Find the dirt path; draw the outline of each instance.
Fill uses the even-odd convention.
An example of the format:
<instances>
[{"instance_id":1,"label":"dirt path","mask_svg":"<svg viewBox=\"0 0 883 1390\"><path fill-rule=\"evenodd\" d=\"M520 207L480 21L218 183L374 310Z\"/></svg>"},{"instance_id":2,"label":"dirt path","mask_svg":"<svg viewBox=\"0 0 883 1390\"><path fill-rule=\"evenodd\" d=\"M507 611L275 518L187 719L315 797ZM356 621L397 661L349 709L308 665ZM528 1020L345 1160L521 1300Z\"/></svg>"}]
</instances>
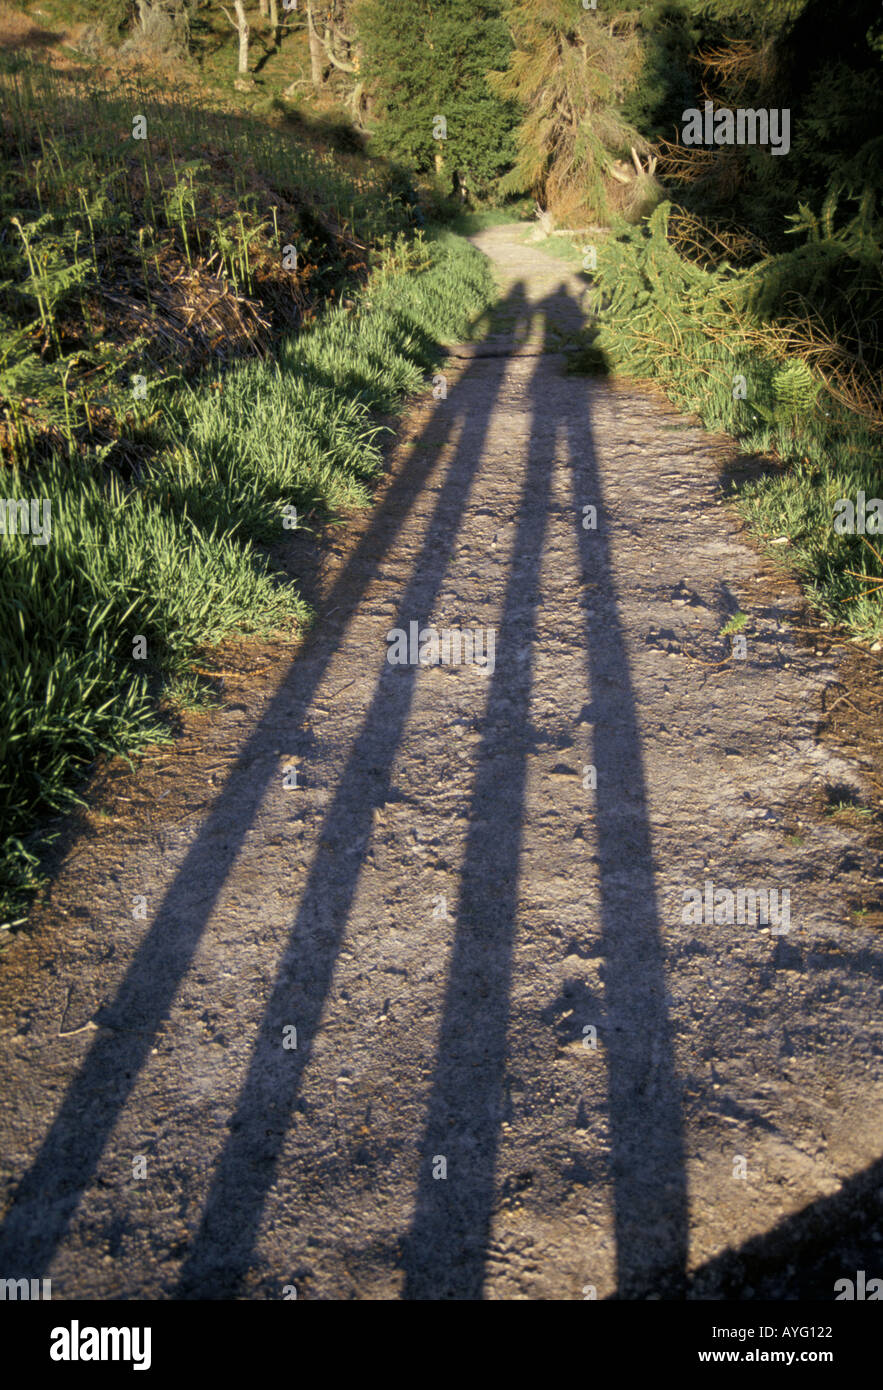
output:
<instances>
[{"instance_id":1,"label":"dirt path","mask_svg":"<svg viewBox=\"0 0 883 1390\"><path fill-rule=\"evenodd\" d=\"M322 600L318 628L293 658L242 684L160 775L127 779L128 795L153 809L97 825L74 843L29 936L0 961L3 1094L18 1097L2 1116L4 1207L0 1276L52 1276L55 1297L279 1297L292 1284L301 1298L560 1298L652 1296L721 1290L721 1252L779 1229L773 1292L795 1288L786 1243L804 1220L844 1222L844 1198L825 1203L849 1178L860 1193L882 1152L881 937L848 910L873 865L859 832L809 813L831 786L863 787L861 768L816 742L819 701L836 668L794 637L797 591L769 573L715 497L721 463L712 441L642 389L565 376L555 348L579 322L580 280L508 227L475 238L497 264L502 293L494 334L474 357L450 357L445 398L414 407L376 507L329 552L316 582ZM410 626L495 632L494 665L390 665L387 632ZM790 892L790 922L684 921L685 891L720 889ZM742 660L719 631L738 608L749 614Z\"/></svg>"}]
</instances>

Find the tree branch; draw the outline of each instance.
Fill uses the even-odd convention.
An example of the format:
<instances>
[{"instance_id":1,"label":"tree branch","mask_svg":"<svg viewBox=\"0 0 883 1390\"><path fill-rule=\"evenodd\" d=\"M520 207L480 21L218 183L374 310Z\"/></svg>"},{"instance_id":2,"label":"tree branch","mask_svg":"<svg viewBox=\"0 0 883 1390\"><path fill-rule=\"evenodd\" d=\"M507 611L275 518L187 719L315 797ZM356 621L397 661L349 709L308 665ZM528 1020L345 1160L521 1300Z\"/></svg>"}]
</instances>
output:
<instances>
[{"instance_id":1,"label":"tree branch","mask_svg":"<svg viewBox=\"0 0 883 1390\"><path fill-rule=\"evenodd\" d=\"M328 30L320 36L320 38L326 53L333 66L344 72L355 73L358 71L355 65L339 58L333 51L332 42Z\"/></svg>"}]
</instances>

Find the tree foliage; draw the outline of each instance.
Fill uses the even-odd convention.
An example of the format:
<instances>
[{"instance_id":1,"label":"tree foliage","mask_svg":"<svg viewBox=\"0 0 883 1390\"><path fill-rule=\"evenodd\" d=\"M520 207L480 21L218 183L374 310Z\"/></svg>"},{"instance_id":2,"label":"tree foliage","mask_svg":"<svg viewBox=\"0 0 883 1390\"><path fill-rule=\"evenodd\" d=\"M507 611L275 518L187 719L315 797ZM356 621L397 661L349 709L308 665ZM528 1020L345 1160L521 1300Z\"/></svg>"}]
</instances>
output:
<instances>
[{"instance_id":1,"label":"tree foliage","mask_svg":"<svg viewBox=\"0 0 883 1390\"><path fill-rule=\"evenodd\" d=\"M364 0L355 13L365 56L365 74L378 96L380 126L375 140L378 151L411 162L421 173L437 168L472 192L485 193L494 179L511 164L514 153L512 134L518 111L512 102L491 92L486 73L505 65L511 45L500 0L398 0L394 8L384 0ZM438 138L440 115L446 123L445 139Z\"/></svg>"},{"instance_id":2,"label":"tree foliage","mask_svg":"<svg viewBox=\"0 0 883 1390\"><path fill-rule=\"evenodd\" d=\"M663 146L662 171L694 214L716 220L724 218L752 229L776 249L785 249L785 221L800 200L820 204L835 185L858 197L868 187L883 195L883 7L874 0L852 0L848 6L831 6L827 0L657 0L657 4L635 6L646 59L639 82L625 109L648 137L672 142L672 147ZM707 100L716 107L788 110L790 114L791 145L787 158L773 158L763 146L678 148L682 110Z\"/></svg>"}]
</instances>

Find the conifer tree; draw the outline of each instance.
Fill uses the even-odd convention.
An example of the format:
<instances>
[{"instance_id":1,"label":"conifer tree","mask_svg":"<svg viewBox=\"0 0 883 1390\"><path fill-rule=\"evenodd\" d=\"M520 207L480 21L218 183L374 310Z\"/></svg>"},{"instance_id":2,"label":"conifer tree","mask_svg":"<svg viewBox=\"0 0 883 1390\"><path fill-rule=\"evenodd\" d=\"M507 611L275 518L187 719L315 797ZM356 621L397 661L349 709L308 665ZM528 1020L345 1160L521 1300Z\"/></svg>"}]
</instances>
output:
<instances>
[{"instance_id":1,"label":"conifer tree","mask_svg":"<svg viewBox=\"0 0 883 1390\"><path fill-rule=\"evenodd\" d=\"M512 160L515 151L512 133L519 114L513 102L492 93L485 78L488 71L505 65L511 46L500 0L397 0L394 7L385 0L364 0L355 13L365 56L366 78L373 82L382 121L375 140L379 151L407 160L422 172L435 168L473 192L483 193Z\"/></svg>"},{"instance_id":2,"label":"conifer tree","mask_svg":"<svg viewBox=\"0 0 883 1390\"><path fill-rule=\"evenodd\" d=\"M517 136L518 152L514 167L500 184L503 191L530 192L558 214L603 219L610 215L612 187L616 184L616 160L628 159L631 150L648 154L650 146L622 116L621 104L641 71L642 55L635 14L586 9L570 0L511 0L506 11L514 45L507 70L490 74L490 86L501 96L519 101L525 113Z\"/></svg>"}]
</instances>

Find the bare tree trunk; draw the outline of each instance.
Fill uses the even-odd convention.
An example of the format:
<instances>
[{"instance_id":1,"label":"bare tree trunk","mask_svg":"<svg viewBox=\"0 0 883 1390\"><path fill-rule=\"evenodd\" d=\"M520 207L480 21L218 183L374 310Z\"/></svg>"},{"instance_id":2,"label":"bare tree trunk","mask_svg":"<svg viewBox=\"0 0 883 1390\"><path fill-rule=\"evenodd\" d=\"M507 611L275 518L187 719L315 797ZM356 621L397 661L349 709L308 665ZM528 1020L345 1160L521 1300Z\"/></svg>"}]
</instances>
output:
<instances>
[{"instance_id":1,"label":"bare tree trunk","mask_svg":"<svg viewBox=\"0 0 883 1390\"><path fill-rule=\"evenodd\" d=\"M349 103L352 113L354 123L358 129L363 130L364 128L363 112L364 102L364 84L360 81L358 81L349 99Z\"/></svg>"},{"instance_id":2,"label":"bare tree trunk","mask_svg":"<svg viewBox=\"0 0 883 1390\"><path fill-rule=\"evenodd\" d=\"M280 42L280 22L279 15L278 0L267 0L268 5L272 39L274 47L278 47Z\"/></svg>"},{"instance_id":3,"label":"bare tree trunk","mask_svg":"<svg viewBox=\"0 0 883 1390\"><path fill-rule=\"evenodd\" d=\"M234 0L235 20L231 15L229 11L224 5L220 6L231 25L237 30L239 39L238 58L238 69L239 79L248 76L248 54L250 30L244 8L243 0Z\"/></svg>"},{"instance_id":4,"label":"bare tree trunk","mask_svg":"<svg viewBox=\"0 0 883 1390\"><path fill-rule=\"evenodd\" d=\"M248 55L250 30L244 7L243 0L234 0L234 8L236 16L236 26L238 30L239 41L238 54L238 72L241 77L248 73Z\"/></svg>"},{"instance_id":5,"label":"bare tree trunk","mask_svg":"<svg viewBox=\"0 0 883 1390\"><path fill-rule=\"evenodd\" d=\"M270 18L270 9L269 0L259 0L259 5L260 13L262 18Z\"/></svg>"},{"instance_id":6,"label":"bare tree trunk","mask_svg":"<svg viewBox=\"0 0 883 1390\"><path fill-rule=\"evenodd\" d=\"M325 56L324 47L314 22L312 0L306 0L307 23L309 42L311 69L311 79L314 90L318 93L323 85Z\"/></svg>"}]
</instances>

